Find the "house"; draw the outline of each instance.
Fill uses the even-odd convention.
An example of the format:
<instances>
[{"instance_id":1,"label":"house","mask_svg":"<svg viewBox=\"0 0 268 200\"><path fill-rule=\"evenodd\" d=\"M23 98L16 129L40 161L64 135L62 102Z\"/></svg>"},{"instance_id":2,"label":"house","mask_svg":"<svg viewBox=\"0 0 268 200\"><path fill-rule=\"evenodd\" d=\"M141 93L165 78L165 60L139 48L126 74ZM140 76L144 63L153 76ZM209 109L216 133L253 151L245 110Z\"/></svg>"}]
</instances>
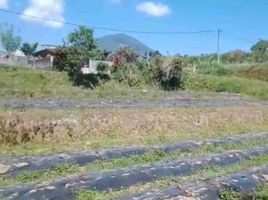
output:
<instances>
[{"instance_id":1,"label":"house","mask_svg":"<svg viewBox=\"0 0 268 200\"><path fill-rule=\"evenodd\" d=\"M35 58L35 67L38 68L53 68L53 65L56 52L56 48L52 47L54 48L50 47L52 48L46 48L38 51L33 54L33 55Z\"/></svg>"}]
</instances>

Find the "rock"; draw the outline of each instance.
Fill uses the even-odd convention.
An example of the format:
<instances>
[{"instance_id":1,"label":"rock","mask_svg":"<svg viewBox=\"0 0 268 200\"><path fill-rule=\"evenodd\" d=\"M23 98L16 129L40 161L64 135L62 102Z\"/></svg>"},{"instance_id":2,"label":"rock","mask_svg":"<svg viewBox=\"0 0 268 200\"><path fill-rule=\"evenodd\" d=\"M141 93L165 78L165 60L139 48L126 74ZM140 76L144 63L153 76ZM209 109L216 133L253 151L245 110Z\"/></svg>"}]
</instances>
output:
<instances>
[{"instance_id":1,"label":"rock","mask_svg":"<svg viewBox=\"0 0 268 200\"><path fill-rule=\"evenodd\" d=\"M3 164L0 163L0 174L6 174L11 168L11 166Z\"/></svg>"},{"instance_id":2,"label":"rock","mask_svg":"<svg viewBox=\"0 0 268 200\"><path fill-rule=\"evenodd\" d=\"M31 165L29 163L25 162L21 162L13 164L14 167L19 168L25 167Z\"/></svg>"}]
</instances>

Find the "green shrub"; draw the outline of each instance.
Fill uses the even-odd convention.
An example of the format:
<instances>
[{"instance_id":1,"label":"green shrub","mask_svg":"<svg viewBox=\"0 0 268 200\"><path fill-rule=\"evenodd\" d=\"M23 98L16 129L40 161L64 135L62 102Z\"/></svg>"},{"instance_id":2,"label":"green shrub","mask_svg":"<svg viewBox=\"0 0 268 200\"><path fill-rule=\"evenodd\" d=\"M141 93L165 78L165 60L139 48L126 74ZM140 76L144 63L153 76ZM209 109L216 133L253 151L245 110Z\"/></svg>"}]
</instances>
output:
<instances>
[{"instance_id":1,"label":"green shrub","mask_svg":"<svg viewBox=\"0 0 268 200\"><path fill-rule=\"evenodd\" d=\"M103 62L99 62L97 65L97 72L100 74L107 74L109 70L109 65L107 63Z\"/></svg>"},{"instance_id":2,"label":"green shrub","mask_svg":"<svg viewBox=\"0 0 268 200\"><path fill-rule=\"evenodd\" d=\"M112 76L116 81L121 82L123 82L129 85L130 86L139 86L143 84L144 82L142 73L139 69L139 66L135 63L122 63L112 72Z\"/></svg>"}]
</instances>

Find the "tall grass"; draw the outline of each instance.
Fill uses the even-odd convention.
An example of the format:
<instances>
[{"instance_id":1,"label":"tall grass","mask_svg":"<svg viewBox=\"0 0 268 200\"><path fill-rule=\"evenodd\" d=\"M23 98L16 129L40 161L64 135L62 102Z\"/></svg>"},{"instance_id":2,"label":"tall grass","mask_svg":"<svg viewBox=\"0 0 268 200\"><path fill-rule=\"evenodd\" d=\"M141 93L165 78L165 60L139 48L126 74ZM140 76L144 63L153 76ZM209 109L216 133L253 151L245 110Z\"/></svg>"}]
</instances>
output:
<instances>
[{"instance_id":1,"label":"tall grass","mask_svg":"<svg viewBox=\"0 0 268 200\"><path fill-rule=\"evenodd\" d=\"M222 92L239 93L248 95L252 97L261 99L266 100L268 99L268 83L263 81L244 79L246 78L228 77L222 76L204 75L196 74L192 74L187 76L184 78L184 87L186 90L209 91L218 92Z\"/></svg>"}]
</instances>

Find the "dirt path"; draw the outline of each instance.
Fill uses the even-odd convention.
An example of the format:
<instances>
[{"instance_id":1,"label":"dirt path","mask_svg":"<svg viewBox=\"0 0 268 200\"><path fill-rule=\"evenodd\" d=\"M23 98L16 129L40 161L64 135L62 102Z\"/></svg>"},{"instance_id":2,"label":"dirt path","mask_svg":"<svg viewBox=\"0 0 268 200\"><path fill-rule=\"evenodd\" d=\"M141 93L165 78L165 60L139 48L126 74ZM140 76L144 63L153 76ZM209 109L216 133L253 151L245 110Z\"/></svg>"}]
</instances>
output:
<instances>
[{"instance_id":1,"label":"dirt path","mask_svg":"<svg viewBox=\"0 0 268 200\"><path fill-rule=\"evenodd\" d=\"M258 106L264 105L268 105L268 102L260 101L256 100L236 99L229 98L217 99L197 99L191 98L187 99L173 98L174 99L156 100L152 100L148 101L142 100L105 100L101 101L85 100L78 101L74 100L59 100L53 99L55 100L35 99L24 100L16 99L0 99L0 107L11 108L17 108L21 109L26 108L40 108L44 109L69 108L108 108L112 107L139 108L167 107L178 107L193 106L216 107L235 106L260 105Z\"/></svg>"}]
</instances>

